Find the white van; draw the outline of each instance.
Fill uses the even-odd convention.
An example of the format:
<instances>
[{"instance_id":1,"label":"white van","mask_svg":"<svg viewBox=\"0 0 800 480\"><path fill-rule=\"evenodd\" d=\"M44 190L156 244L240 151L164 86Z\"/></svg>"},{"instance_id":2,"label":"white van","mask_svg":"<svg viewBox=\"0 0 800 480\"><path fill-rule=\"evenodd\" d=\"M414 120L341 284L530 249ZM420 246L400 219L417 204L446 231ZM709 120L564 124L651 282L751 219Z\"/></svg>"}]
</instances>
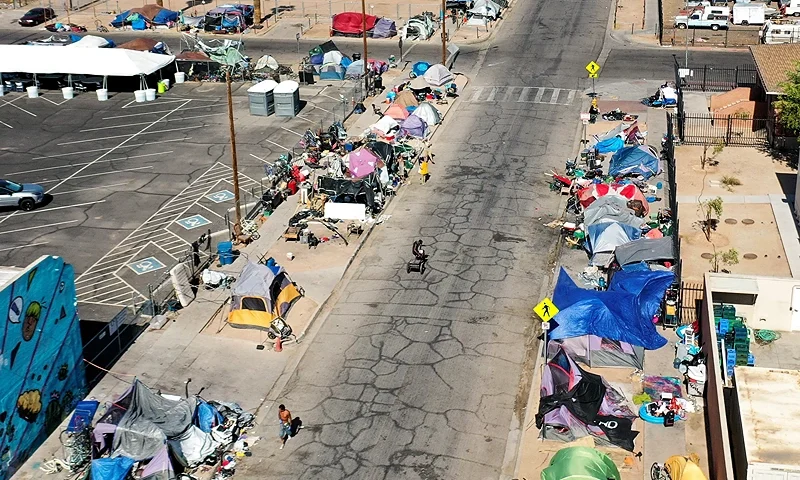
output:
<instances>
[{"instance_id":1,"label":"white van","mask_svg":"<svg viewBox=\"0 0 800 480\"><path fill-rule=\"evenodd\" d=\"M781 7L781 11L784 16L791 16L800 17L800 0L789 0L788 4L780 3Z\"/></svg>"},{"instance_id":2,"label":"white van","mask_svg":"<svg viewBox=\"0 0 800 480\"><path fill-rule=\"evenodd\" d=\"M741 25L745 26L750 25L763 25L765 22L765 5L761 3L745 3L743 4L735 4L732 9L733 17L733 23L736 25Z\"/></svg>"},{"instance_id":3,"label":"white van","mask_svg":"<svg viewBox=\"0 0 800 480\"><path fill-rule=\"evenodd\" d=\"M768 44L795 43L800 43L800 23L776 23L767 20L760 32L761 43Z\"/></svg>"}]
</instances>

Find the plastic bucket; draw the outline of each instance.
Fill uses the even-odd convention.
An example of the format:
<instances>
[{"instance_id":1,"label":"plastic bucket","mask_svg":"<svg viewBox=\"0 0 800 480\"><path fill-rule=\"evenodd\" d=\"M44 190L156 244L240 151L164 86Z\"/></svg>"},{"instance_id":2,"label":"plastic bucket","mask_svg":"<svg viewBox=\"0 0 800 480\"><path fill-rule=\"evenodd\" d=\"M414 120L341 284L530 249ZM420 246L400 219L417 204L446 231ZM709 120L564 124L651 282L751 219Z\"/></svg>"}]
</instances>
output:
<instances>
[{"instance_id":1,"label":"plastic bucket","mask_svg":"<svg viewBox=\"0 0 800 480\"><path fill-rule=\"evenodd\" d=\"M169 79L164 79L160 81L165 85L165 86L168 91L170 87L170 83L171 83Z\"/></svg>"},{"instance_id":2,"label":"plastic bucket","mask_svg":"<svg viewBox=\"0 0 800 480\"><path fill-rule=\"evenodd\" d=\"M136 102L137 102L141 103L146 101L146 97L145 90L135 90L134 93Z\"/></svg>"},{"instance_id":3,"label":"plastic bucket","mask_svg":"<svg viewBox=\"0 0 800 480\"><path fill-rule=\"evenodd\" d=\"M63 87L62 90L63 98L66 99L70 99L74 98L74 91L73 87Z\"/></svg>"},{"instance_id":4,"label":"plastic bucket","mask_svg":"<svg viewBox=\"0 0 800 480\"><path fill-rule=\"evenodd\" d=\"M28 98L37 98L39 95L39 88L36 86L31 86L26 88L27 92Z\"/></svg>"},{"instance_id":5,"label":"plastic bucket","mask_svg":"<svg viewBox=\"0 0 800 480\"><path fill-rule=\"evenodd\" d=\"M106 89L97 89L96 92L98 101L107 101L108 99L108 90Z\"/></svg>"},{"instance_id":6,"label":"plastic bucket","mask_svg":"<svg viewBox=\"0 0 800 480\"><path fill-rule=\"evenodd\" d=\"M167 91L167 87L162 80L157 83L157 90L158 94L162 94L166 92Z\"/></svg>"},{"instance_id":7,"label":"plastic bucket","mask_svg":"<svg viewBox=\"0 0 800 480\"><path fill-rule=\"evenodd\" d=\"M176 72L174 76L175 78L175 82L176 84L180 84L185 82L185 73L183 72Z\"/></svg>"},{"instance_id":8,"label":"plastic bucket","mask_svg":"<svg viewBox=\"0 0 800 480\"><path fill-rule=\"evenodd\" d=\"M219 261L221 265L227 265L232 264L234 259L233 250L233 244L229 241L218 243L217 249L217 253L219 257Z\"/></svg>"},{"instance_id":9,"label":"plastic bucket","mask_svg":"<svg viewBox=\"0 0 800 480\"><path fill-rule=\"evenodd\" d=\"M146 101L154 101L156 98L156 89L155 89L149 88L151 89L146 89L145 92Z\"/></svg>"}]
</instances>

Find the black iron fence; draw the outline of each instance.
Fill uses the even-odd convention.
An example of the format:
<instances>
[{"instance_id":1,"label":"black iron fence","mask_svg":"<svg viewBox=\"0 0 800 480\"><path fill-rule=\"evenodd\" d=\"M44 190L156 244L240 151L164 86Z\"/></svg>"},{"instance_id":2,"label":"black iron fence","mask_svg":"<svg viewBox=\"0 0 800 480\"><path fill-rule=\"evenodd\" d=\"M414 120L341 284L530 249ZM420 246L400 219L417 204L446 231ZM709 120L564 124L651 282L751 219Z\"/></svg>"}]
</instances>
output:
<instances>
[{"instance_id":1,"label":"black iron fence","mask_svg":"<svg viewBox=\"0 0 800 480\"><path fill-rule=\"evenodd\" d=\"M751 65L739 66L732 68L721 68L705 65L701 67L692 67L681 70L683 74L681 87L689 91L720 92L726 92L739 87L757 87L757 72L755 66Z\"/></svg>"},{"instance_id":2,"label":"black iron fence","mask_svg":"<svg viewBox=\"0 0 800 480\"><path fill-rule=\"evenodd\" d=\"M682 142L686 144L703 145L713 145L722 144L728 146L756 146L768 143L768 120L764 118L749 118L745 114L737 115L688 114L678 112L683 124Z\"/></svg>"}]
</instances>

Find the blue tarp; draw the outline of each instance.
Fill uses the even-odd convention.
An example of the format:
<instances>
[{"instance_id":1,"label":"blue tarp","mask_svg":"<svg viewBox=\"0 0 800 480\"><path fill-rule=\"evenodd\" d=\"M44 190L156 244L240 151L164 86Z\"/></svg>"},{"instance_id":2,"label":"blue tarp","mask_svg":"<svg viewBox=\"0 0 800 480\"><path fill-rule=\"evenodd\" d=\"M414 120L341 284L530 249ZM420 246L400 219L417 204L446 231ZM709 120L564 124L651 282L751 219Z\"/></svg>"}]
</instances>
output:
<instances>
[{"instance_id":1,"label":"blue tarp","mask_svg":"<svg viewBox=\"0 0 800 480\"><path fill-rule=\"evenodd\" d=\"M426 62L422 61L418 62L416 62L412 67L412 72L418 77L420 77L424 75L430 67L430 64Z\"/></svg>"},{"instance_id":2,"label":"blue tarp","mask_svg":"<svg viewBox=\"0 0 800 480\"><path fill-rule=\"evenodd\" d=\"M616 177L634 174L639 174L647 178L654 176L659 173L659 158L657 154L651 147L644 145L626 147L614 154L610 162L609 171L609 175Z\"/></svg>"},{"instance_id":3,"label":"blue tarp","mask_svg":"<svg viewBox=\"0 0 800 480\"><path fill-rule=\"evenodd\" d=\"M115 458L99 458L91 462L91 480L125 480L135 461L127 457L117 457Z\"/></svg>"},{"instance_id":4,"label":"blue tarp","mask_svg":"<svg viewBox=\"0 0 800 480\"><path fill-rule=\"evenodd\" d=\"M199 400L194 415L194 424L204 432L206 433L210 433L213 427L224 422L222 415L212 406L203 400Z\"/></svg>"},{"instance_id":5,"label":"blue tarp","mask_svg":"<svg viewBox=\"0 0 800 480\"><path fill-rule=\"evenodd\" d=\"M173 11L164 8L156 14L152 20L152 23L161 25L165 25L171 22L177 22L179 16L179 12Z\"/></svg>"},{"instance_id":6,"label":"blue tarp","mask_svg":"<svg viewBox=\"0 0 800 480\"><path fill-rule=\"evenodd\" d=\"M624 140L618 136L598 142L595 146L599 154L611 153L616 152L624 147Z\"/></svg>"},{"instance_id":7,"label":"blue tarp","mask_svg":"<svg viewBox=\"0 0 800 480\"><path fill-rule=\"evenodd\" d=\"M558 339L577 337L590 334L613 340L622 341L649 349L658 349L666 344L667 340L658 334L651 318L659 307L661 298L673 280L673 274L669 272L633 272L617 280L613 290L603 291L589 290L578 287L562 267L553 296L553 302L560 310L554 320L556 327L550 331L549 338ZM630 286L633 281L646 284L639 287ZM640 293L636 294L629 291L638 289Z\"/></svg>"}]
</instances>

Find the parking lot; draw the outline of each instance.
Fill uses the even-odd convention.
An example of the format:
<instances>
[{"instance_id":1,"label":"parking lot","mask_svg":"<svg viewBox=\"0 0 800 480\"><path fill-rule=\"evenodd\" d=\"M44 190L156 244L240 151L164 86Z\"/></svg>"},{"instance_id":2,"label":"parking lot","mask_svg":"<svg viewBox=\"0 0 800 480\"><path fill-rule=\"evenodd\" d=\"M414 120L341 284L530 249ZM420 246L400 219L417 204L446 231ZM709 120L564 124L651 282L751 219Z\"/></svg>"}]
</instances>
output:
<instances>
[{"instance_id":1,"label":"parking lot","mask_svg":"<svg viewBox=\"0 0 800 480\"><path fill-rule=\"evenodd\" d=\"M0 264L23 266L44 254L60 255L75 266L82 318L101 321L111 319L121 308L146 299L149 288L189 251L190 245L205 231L226 232L225 215L233 216L233 190L225 84L184 84L177 86L153 102L135 103L132 92L113 95L107 102L99 102L93 92L65 101L59 91L45 91L42 97L31 99L21 93L8 93L0 99L0 178L42 185L50 197L35 211L0 210ZM246 93L249 84L235 85L234 100L242 204L252 205L260 196L264 165L293 147L306 129L326 126L350 106L340 98L352 93L352 83L339 81L335 87L321 84L301 88L302 110L297 118L256 117L249 114ZM228 239L220 234L213 243Z\"/></svg>"}]
</instances>

